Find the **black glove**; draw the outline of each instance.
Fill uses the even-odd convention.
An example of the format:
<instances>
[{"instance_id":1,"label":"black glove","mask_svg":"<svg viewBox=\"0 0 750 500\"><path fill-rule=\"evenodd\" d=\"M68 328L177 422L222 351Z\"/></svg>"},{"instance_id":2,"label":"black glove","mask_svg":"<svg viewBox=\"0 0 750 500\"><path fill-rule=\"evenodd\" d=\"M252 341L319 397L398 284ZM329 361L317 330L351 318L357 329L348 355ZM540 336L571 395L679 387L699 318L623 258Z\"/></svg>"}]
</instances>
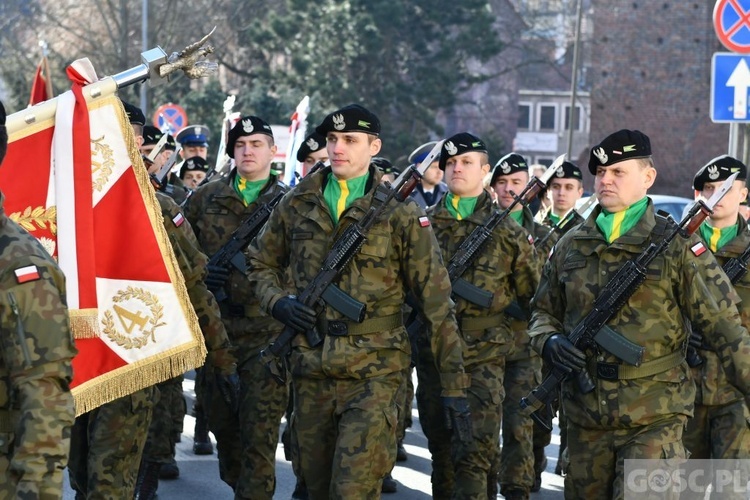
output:
<instances>
[{"instance_id":1,"label":"black glove","mask_svg":"<svg viewBox=\"0 0 750 500\"><path fill-rule=\"evenodd\" d=\"M234 414L239 414L240 384L239 374L235 373L228 375L216 374L216 381L219 392L222 398L231 409Z\"/></svg>"},{"instance_id":2,"label":"black glove","mask_svg":"<svg viewBox=\"0 0 750 500\"><path fill-rule=\"evenodd\" d=\"M293 294L278 300L271 311L272 316L286 325L299 331L307 331L311 329L315 326L316 318L316 312L311 308L301 303Z\"/></svg>"},{"instance_id":3,"label":"black glove","mask_svg":"<svg viewBox=\"0 0 750 500\"><path fill-rule=\"evenodd\" d=\"M208 273L204 281L208 289L212 292L223 288L230 276L230 271L220 266L212 265L207 265L207 269Z\"/></svg>"},{"instance_id":4,"label":"black glove","mask_svg":"<svg viewBox=\"0 0 750 500\"><path fill-rule=\"evenodd\" d=\"M703 337L701 333L692 329L689 339L689 346L695 349L703 349Z\"/></svg>"},{"instance_id":5,"label":"black glove","mask_svg":"<svg viewBox=\"0 0 750 500\"><path fill-rule=\"evenodd\" d=\"M444 409L445 423L447 429L454 431L460 441L464 443L469 443L473 438L473 433L471 417L468 401L466 397L441 397L441 401Z\"/></svg>"},{"instance_id":6,"label":"black glove","mask_svg":"<svg viewBox=\"0 0 750 500\"><path fill-rule=\"evenodd\" d=\"M544 359L550 366L558 369L568 374L573 371L577 372L585 368L586 364L586 358L584 353L577 348L562 334L556 333L549 338L544 345L542 353Z\"/></svg>"}]
</instances>

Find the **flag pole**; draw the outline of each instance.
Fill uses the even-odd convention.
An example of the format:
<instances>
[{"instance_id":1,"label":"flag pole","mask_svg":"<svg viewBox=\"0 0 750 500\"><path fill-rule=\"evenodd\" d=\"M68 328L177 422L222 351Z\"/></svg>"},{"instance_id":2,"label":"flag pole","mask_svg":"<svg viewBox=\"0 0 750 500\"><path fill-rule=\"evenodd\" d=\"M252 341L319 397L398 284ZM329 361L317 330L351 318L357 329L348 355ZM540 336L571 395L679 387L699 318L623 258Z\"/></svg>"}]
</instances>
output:
<instances>
[{"instance_id":1,"label":"flag pole","mask_svg":"<svg viewBox=\"0 0 750 500\"><path fill-rule=\"evenodd\" d=\"M213 31L197 42L187 47L179 53L173 53L168 56L164 50L158 46L141 54L141 64L114 75L97 81L83 88L83 94L87 102L91 102L112 95L119 89L130 85L148 80L151 86L162 84L169 81L171 74L180 69L190 78L194 79L206 76L216 71L219 66L215 63L199 59L213 52L213 47L205 43ZM26 109L19 111L8 116L6 122L6 128L9 136L19 132L25 128L54 118L57 108L57 97Z\"/></svg>"}]
</instances>

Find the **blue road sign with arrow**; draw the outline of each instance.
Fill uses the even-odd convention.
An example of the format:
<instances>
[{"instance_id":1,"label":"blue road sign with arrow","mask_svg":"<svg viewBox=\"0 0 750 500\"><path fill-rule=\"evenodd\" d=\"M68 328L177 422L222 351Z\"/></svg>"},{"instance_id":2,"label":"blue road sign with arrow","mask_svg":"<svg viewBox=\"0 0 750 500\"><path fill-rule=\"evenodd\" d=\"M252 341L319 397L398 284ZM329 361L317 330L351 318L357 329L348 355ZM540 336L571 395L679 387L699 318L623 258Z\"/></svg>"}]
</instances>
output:
<instances>
[{"instance_id":1,"label":"blue road sign with arrow","mask_svg":"<svg viewBox=\"0 0 750 500\"><path fill-rule=\"evenodd\" d=\"M714 53L712 61L711 90L711 120L718 123L731 122L750 122L748 104L748 90L750 86L750 56L730 53Z\"/></svg>"}]
</instances>

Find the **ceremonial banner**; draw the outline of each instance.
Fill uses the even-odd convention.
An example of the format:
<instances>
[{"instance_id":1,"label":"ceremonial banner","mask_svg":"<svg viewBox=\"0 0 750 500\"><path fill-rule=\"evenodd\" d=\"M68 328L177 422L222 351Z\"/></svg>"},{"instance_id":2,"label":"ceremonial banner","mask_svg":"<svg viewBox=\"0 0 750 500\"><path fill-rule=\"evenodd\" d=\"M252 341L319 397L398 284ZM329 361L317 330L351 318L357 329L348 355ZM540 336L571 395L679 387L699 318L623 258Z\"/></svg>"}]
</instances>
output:
<instances>
[{"instance_id":1,"label":"ceremonial banner","mask_svg":"<svg viewBox=\"0 0 750 500\"><path fill-rule=\"evenodd\" d=\"M29 105L34 105L47 100L53 97L50 73L47 57L43 57L36 69L31 90Z\"/></svg>"},{"instance_id":2,"label":"ceremonial banner","mask_svg":"<svg viewBox=\"0 0 750 500\"><path fill-rule=\"evenodd\" d=\"M56 259L66 276L67 294L72 330L79 353L73 360L74 377L72 387L78 415L107 402L176 376L203 364L206 352L197 319L162 222L161 212L136 145L134 134L120 101L112 94L84 100L85 83L96 81L96 75L78 61L68 71L74 89L58 97L56 117L23 127L9 126L9 148L0 173L0 188L6 196L6 213L37 238ZM10 115L8 123L19 123L18 116Z\"/></svg>"},{"instance_id":3,"label":"ceremonial banner","mask_svg":"<svg viewBox=\"0 0 750 500\"><path fill-rule=\"evenodd\" d=\"M309 112L309 97L305 96L300 102L291 118L289 143L287 147L283 183L289 186L294 186L298 178L302 178L302 171L301 166L296 157L299 148L303 143L306 136L307 120Z\"/></svg>"}]
</instances>

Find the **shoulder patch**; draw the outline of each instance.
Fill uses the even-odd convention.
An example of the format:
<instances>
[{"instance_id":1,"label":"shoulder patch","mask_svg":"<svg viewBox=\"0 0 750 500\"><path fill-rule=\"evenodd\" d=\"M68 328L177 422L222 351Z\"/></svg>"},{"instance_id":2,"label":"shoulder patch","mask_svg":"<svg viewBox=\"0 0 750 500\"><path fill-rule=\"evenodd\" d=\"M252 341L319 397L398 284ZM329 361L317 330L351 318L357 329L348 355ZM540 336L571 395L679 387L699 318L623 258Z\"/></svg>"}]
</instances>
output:
<instances>
[{"instance_id":1,"label":"shoulder patch","mask_svg":"<svg viewBox=\"0 0 750 500\"><path fill-rule=\"evenodd\" d=\"M421 227L428 227L430 226L430 222L428 217L426 216L420 216L418 220Z\"/></svg>"},{"instance_id":2,"label":"shoulder patch","mask_svg":"<svg viewBox=\"0 0 750 500\"><path fill-rule=\"evenodd\" d=\"M533 245L534 243L534 237L530 234L528 234L527 237L528 242Z\"/></svg>"},{"instance_id":3,"label":"shoulder patch","mask_svg":"<svg viewBox=\"0 0 750 500\"><path fill-rule=\"evenodd\" d=\"M172 218L172 221L176 227L179 227L184 223L185 219L182 213L180 212Z\"/></svg>"},{"instance_id":4,"label":"shoulder patch","mask_svg":"<svg viewBox=\"0 0 750 500\"><path fill-rule=\"evenodd\" d=\"M705 252L707 251L707 249L703 242L699 242L690 247L690 249L694 254L695 256L699 256Z\"/></svg>"},{"instance_id":5,"label":"shoulder patch","mask_svg":"<svg viewBox=\"0 0 750 500\"><path fill-rule=\"evenodd\" d=\"M14 271L16 278L18 284L34 281L40 279L40 275L37 266L33 265L28 266L16 269Z\"/></svg>"}]
</instances>

